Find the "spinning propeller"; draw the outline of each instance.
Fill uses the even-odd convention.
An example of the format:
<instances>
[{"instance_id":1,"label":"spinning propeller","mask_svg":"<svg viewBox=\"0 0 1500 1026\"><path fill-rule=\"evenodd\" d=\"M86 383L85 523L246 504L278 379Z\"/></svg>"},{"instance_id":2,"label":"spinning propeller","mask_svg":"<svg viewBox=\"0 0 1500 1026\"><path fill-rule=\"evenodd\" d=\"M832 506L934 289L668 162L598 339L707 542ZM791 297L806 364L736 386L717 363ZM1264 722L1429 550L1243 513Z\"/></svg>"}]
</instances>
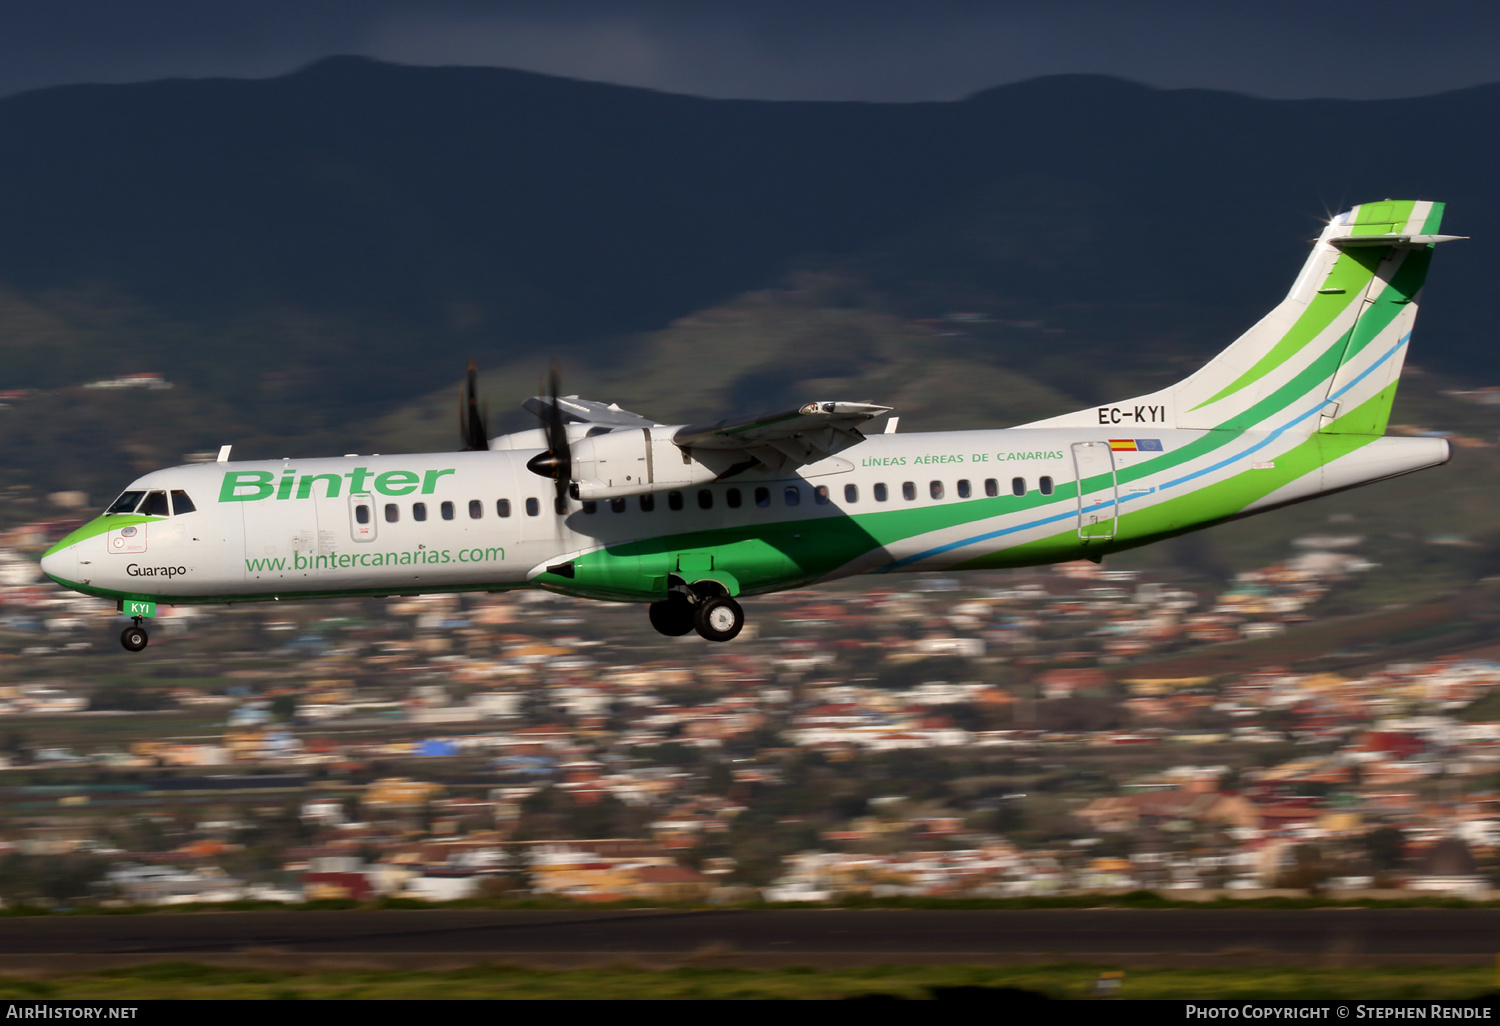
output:
<instances>
[{"instance_id":1,"label":"spinning propeller","mask_svg":"<svg viewBox=\"0 0 1500 1026\"><path fill-rule=\"evenodd\" d=\"M526 468L541 476L551 478L555 484L555 508L559 514L565 513L571 480L572 460L563 414L558 403L559 385L559 375L555 362L550 369L547 393L549 400L538 414L542 418L548 449L529 460Z\"/></svg>"},{"instance_id":2,"label":"spinning propeller","mask_svg":"<svg viewBox=\"0 0 1500 1026\"><path fill-rule=\"evenodd\" d=\"M459 413L461 438L464 444L462 451L487 451L489 446L486 428L487 411L480 408L477 396L477 368L474 361L470 361L465 382L460 391L460 404Z\"/></svg>"}]
</instances>

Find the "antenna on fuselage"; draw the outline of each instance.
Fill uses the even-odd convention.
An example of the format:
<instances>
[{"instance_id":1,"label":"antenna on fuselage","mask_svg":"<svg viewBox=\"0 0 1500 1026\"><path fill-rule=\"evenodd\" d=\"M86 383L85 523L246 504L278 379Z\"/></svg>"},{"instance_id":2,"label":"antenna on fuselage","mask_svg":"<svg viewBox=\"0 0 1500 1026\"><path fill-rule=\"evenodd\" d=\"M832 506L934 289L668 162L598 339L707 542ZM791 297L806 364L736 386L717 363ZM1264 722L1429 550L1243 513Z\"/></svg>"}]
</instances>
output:
<instances>
[{"instance_id":1,"label":"antenna on fuselage","mask_svg":"<svg viewBox=\"0 0 1500 1026\"><path fill-rule=\"evenodd\" d=\"M232 444L225 444L220 447L216 461L221 463L229 461L230 453L232 449Z\"/></svg>"}]
</instances>

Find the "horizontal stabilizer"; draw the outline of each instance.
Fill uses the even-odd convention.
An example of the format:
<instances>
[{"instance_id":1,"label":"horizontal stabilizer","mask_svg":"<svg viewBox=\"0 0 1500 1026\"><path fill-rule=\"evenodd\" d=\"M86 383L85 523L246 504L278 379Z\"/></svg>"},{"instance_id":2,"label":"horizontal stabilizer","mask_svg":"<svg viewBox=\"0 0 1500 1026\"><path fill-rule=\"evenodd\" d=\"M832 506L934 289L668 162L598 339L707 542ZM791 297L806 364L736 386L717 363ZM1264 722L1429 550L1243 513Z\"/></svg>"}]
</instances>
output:
<instances>
[{"instance_id":1,"label":"horizontal stabilizer","mask_svg":"<svg viewBox=\"0 0 1500 1026\"><path fill-rule=\"evenodd\" d=\"M1346 236L1334 236L1328 240L1331 244L1340 248L1386 246L1420 246L1467 239L1467 236L1440 235L1411 235L1382 234L1378 235Z\"/></svg>"}]
</instances>

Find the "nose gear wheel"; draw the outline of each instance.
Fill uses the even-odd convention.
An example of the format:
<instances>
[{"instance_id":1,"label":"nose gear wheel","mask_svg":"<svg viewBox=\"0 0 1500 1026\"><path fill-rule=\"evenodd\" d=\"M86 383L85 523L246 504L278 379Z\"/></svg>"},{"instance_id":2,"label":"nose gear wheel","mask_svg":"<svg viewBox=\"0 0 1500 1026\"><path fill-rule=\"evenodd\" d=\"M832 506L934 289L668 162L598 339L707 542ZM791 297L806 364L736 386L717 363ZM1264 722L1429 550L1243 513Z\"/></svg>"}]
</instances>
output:
<instances>
[{"instance_id":1,"label":"nose gear wheel","mask_svg":"<svg viewBox=\"0 0 1500 1026\"><path fill-rule=\"evenodd\" d=\"M149 641L149 637L146 631L141 625L139 616L136 619L135 624L125 629L120 636L121 644L127 651L138 652L144 649Z\"/></svg>"}]
</instances>

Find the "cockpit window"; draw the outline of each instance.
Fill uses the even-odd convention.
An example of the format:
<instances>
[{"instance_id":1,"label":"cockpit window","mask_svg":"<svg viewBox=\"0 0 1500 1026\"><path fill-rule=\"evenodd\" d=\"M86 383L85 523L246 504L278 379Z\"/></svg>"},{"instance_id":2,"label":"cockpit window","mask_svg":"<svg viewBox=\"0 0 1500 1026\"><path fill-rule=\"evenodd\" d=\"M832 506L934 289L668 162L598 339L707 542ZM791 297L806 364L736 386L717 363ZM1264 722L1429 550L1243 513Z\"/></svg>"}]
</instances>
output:
<instances>
[{"instance_id":1,"label":"cockpit window","mask_svg":"<svg viewBox=\"0 0 1500 1026\"><path fill-rule=\"evenodd\" d=\"M149 491L139 511L142 515L155 516L171 516L166 491Z\"/></svg>"},{"instance_id":2,"label":"cockpit window","mask_svg":"<svg viewBox=\"0 0 1500 1026\"><path fill-rule=\"evenodd\" d=\"M127 514L133 512L145 493L141 491L126 491L105 511L105 515L114 514Z\"/></svg>"},{"instance_id":3,"label":"cockpit window","mask_svg":"<svg viewBox=\"0 0 1500 1026\"><path fill-rule=\"evenodd\" d=\"M174 514L179 515L196 511L195 505L184 490L171 490L172 507Z\"/></svg>"}]
</instances>

